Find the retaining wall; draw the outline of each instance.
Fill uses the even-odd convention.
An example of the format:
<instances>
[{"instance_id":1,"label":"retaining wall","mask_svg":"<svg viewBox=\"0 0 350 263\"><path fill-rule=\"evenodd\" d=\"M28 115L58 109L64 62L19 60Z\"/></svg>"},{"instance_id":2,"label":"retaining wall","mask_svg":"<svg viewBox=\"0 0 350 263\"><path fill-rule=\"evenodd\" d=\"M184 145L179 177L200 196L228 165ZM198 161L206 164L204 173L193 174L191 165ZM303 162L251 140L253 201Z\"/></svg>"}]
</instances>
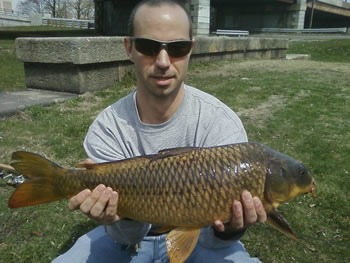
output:
<instances>
[{"instance_id":1,"label":"retaining wall","mask_svg":"<svg viewBox=\"0 0 350 263\"><path fill-rule=\"evenodd\" d=\"M25 78L27 88L34 88L77 93L107 88L112 86L133 68L124 50L123 37L70 37L66 38L16 38L17 59L24 62ZM253 58L276 59L285 58L288 45L288 40L252 38L212 37L198 37L191 58L191 63L198 63L204 61L211 61L227 59L230 60L240 58Z\"/></svg>"}]
</instances>

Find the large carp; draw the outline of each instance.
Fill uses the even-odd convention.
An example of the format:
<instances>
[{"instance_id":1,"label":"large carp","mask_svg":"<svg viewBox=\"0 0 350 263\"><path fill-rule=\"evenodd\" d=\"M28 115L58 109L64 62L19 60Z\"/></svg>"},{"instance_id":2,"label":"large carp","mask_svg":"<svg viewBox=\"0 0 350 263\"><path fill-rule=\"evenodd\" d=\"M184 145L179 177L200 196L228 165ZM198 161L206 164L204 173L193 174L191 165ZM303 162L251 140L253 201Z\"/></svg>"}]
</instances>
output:
<instances>
[{"instance_id":1,"label":"large carp","mask_svg":"<svg viewBox=\"0 0 350 263\"><path fill-rule=\"evenodd\" d=\"M197 242L200 228L210 225L217 220L228 222L232 215L232 205L235 200L240 200L243 190L247 190L261 199L268 216L268 223L293 238L297 238L285 220L276 209L280 204L302 194L314 191L315 184L313 179L302 164L290 157L261 144L249 142L229 145L205 148L181 148L164 150L156 154L137 157L119 161L96 164L85 164L83 169L66 169L36 154L28 152L15 152L12 156L12 165L18 173L23 174L28 179L18 187L11 197L8 204L12 208L16 208L50 202L70 197L87 188L92 189L101 183L112 188L119 193L118 208L118 216L164 226L174 226L167 236L167 251L171 262L183 262L191 253Z\"/></svg>"}]
</instances>

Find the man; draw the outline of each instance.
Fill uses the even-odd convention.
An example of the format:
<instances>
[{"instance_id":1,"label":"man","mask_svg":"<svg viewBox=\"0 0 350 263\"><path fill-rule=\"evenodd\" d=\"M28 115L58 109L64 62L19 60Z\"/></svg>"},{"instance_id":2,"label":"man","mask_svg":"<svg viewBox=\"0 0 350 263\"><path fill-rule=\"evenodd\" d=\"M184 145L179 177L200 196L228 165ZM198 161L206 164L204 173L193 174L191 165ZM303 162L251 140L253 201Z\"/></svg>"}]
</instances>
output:
<instances>
[{"instance_id":1,"label":"man","mask_svg":"<svg viewBox=\"0 0 350 263\"><path fill-rule=\"evenodd\" d=\"M140 155L157 153L161 149L193 146L204 147L248 141L241 122L234 112L215 98L194 88L183 84L193 46L191 23L189 16L182 6L170 0L146 0L136 6L130 18L130 37L125 38L124 44L128 56L135 66L137 81L137 90L104 110L97 118L91 126L84 142L85 151L94 162L103 162L134 157ZM117 213L118 194L108 187L99 184L93 191L86 189L70 199L68 205L70 210L79 209L83 213L103 225L82 236L69 251L54 261L58 262L168 262L165 244L165 234L159 235L154 231L157 226L120 218ZM251 196L247 190L242 195L242 203L236 200L232 205L232 220L226 224L220 221L213 222L213 226L202 229L198 242L193 252L186 262L258 262L258 260L250 257L239 240L248 225L266 220L266 213L259 199ZM137 251L131 251L135 244L141 245Z\"/></svg>"}]
</instances>

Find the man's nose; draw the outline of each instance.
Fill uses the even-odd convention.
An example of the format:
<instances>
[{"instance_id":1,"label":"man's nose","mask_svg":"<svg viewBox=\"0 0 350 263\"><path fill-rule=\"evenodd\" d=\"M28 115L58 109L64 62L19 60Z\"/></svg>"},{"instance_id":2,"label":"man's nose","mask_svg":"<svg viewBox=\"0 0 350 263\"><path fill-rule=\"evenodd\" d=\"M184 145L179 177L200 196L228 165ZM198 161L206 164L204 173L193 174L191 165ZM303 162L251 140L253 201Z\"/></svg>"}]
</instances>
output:
<instances>
[{"instance_id":1,"label":"man's nose","mask_svg":"<svg viewBox=\"0 0 350 263\"><path fill-rule=\"evenodd\" d=\"M166 49L164 48L162 48L158 54L156 58L156 65L160 68L168 68L170 65L171 61L168 53Z\"/></svg>"}]
</instances>

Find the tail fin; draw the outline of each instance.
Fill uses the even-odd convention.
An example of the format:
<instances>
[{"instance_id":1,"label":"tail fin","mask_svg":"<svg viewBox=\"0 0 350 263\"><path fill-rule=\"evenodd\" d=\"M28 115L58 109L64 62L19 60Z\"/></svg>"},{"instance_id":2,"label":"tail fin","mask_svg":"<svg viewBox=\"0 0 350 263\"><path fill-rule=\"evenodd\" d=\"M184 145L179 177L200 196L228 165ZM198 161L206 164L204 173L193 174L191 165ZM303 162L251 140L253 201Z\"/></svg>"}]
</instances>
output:
<instances>
[{"instance_id":1,"label":"tail fin","mask_svg":"<svg viewBox=\"0 0 350 263\"><path fill-rule=\"evenodd\" d=\"M19 185L10 198L8 204L9 208L16 208L51 202L65 198L65 195L60 190L55 182L54 177L61 173L65 170L52 162L36 154L28 152L15 152L12 156L12 162L11 164L17 172L28 178L23 184Z\"/></svg>"}]
</instances>

